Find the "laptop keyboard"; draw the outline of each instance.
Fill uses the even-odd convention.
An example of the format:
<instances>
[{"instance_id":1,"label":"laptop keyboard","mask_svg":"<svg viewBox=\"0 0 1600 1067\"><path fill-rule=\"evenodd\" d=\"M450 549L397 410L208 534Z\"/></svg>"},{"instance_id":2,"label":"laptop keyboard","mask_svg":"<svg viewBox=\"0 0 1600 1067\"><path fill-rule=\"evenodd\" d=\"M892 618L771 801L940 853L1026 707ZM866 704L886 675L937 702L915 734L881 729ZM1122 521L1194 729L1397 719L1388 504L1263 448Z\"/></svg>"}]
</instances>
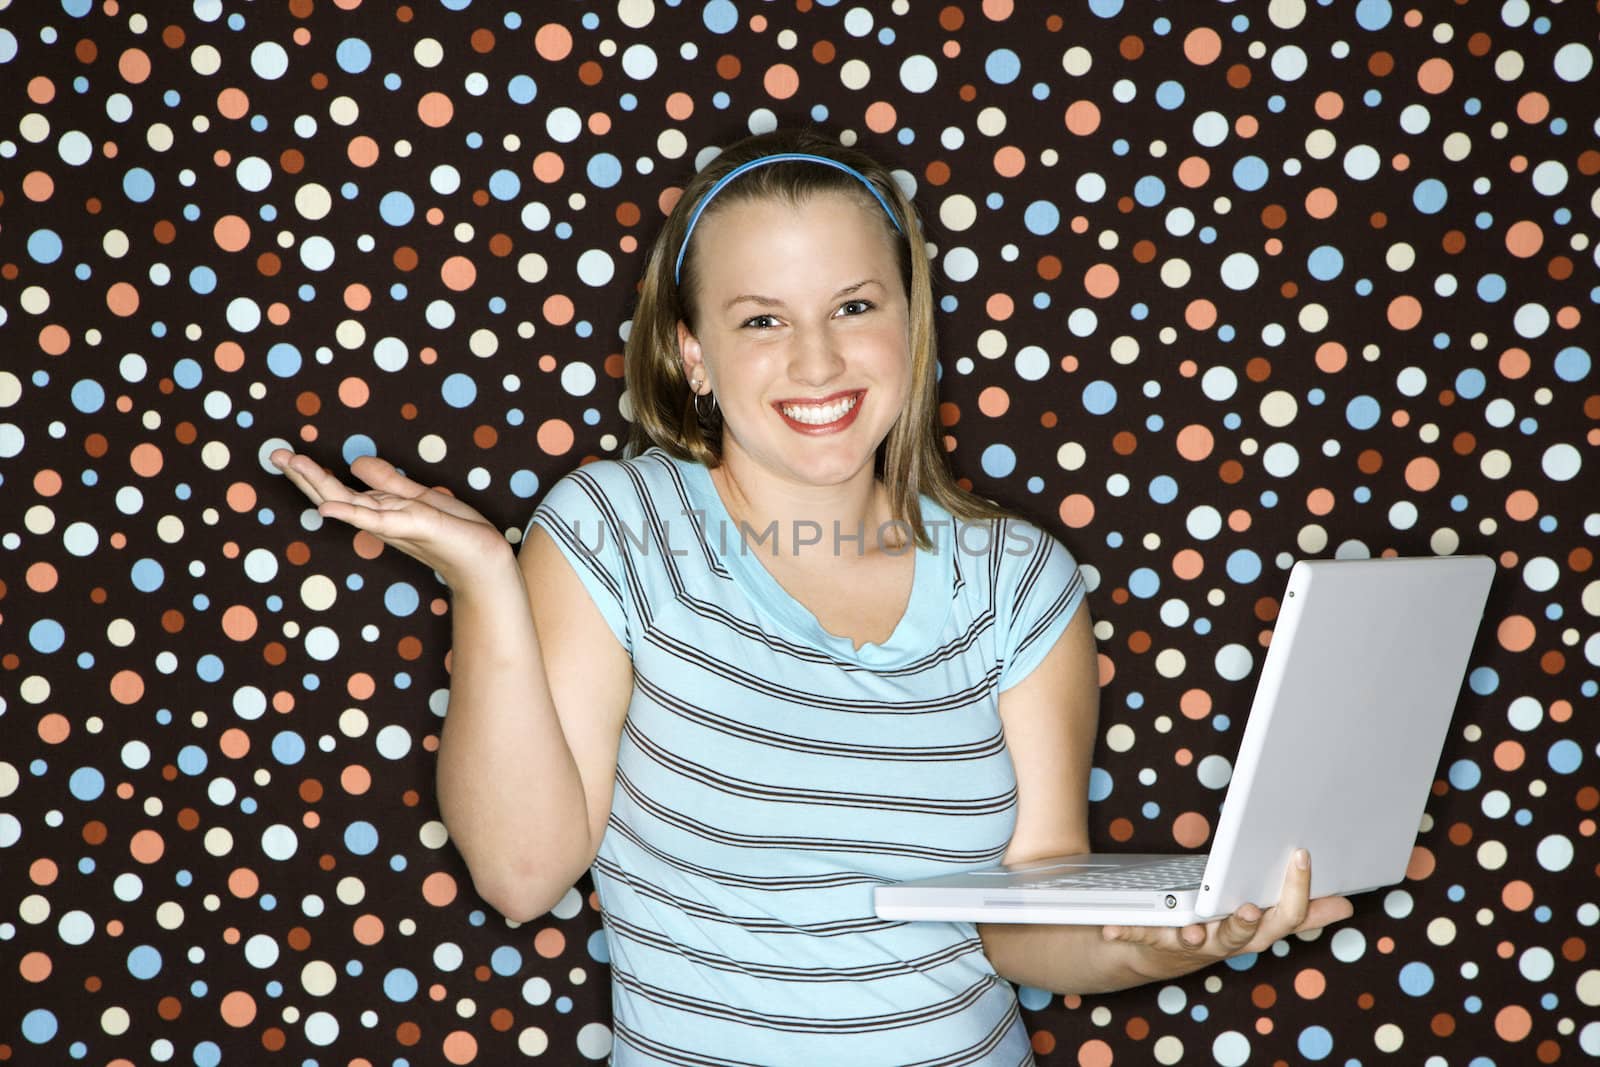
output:
<instances>
[{"instance_id":1,"label":"laptop keyboard","mask_svg":"<svg viewBox=\"0 0 1600 1067\"><path fill-rule=\"evenodd\" d=\"M1037 881L1031 884L1052 888L1089 888L1139 890L1143 889L1156 890L1198 887L1206 866L1207 855L1182 855L1138 866L1085 871Z\"/></svg>"}]
</instances>

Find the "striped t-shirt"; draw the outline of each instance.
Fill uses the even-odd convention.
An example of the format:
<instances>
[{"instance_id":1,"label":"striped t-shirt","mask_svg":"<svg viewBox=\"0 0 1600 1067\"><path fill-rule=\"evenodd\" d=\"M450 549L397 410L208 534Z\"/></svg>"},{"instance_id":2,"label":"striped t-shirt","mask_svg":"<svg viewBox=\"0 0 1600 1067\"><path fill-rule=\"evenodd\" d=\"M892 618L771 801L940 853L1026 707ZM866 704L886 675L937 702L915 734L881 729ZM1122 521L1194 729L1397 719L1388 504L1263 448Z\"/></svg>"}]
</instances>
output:
<instances>
[{"instance_id":1,"label":"striped t-shirt","mask_svg":"<svg viewBox=\"0 0 1600 1067\"><path fill-rule=\"evenodd\" d=\"M610 818L593 868L612 968L616 1065L1019 1065L1033 1062L1012 986L996 975L971 924L885 921L873 915L872 888L885 882L994 864L1007 847L1015 823L1016 781L996 711L999 692L1023 678L1048 652L1083 598L1083 581L1068 550L1037 527L1018 521L952 524L948 513L928 497L921 504L936 550L916 550L913 588L905 615L885 643L861 645L830 633L766 571L760 559L776 542L731 521L705 467L652 449L630 460L591 462L554 485L533 516L565 554L634 664L634 688L621 738ZM867 539L833 541L846 554L874 541Z\"/></svg>"}]
</instances>

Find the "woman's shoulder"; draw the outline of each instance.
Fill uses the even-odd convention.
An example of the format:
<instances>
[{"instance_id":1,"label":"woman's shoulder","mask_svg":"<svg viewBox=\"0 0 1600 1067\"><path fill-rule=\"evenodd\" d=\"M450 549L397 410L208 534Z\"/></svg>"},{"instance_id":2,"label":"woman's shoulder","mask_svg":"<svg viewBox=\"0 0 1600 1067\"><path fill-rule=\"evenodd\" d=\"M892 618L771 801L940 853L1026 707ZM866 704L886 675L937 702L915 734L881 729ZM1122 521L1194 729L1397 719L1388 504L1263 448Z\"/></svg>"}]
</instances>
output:
<instances>
[{"instance_id":1,"label":"woman's shoulder","mask_svg":"<svg viewBox=\"0 0 1600 1067\"><path fill-rule=\"evenodd\" d=\"M540 502L540 510L596 510L608 512L620 508L632 511L648 504L654 505L679 497L682 477L681 467L686 461L675 459L660 448L653 447L636 455L617 458L596 459L581 465L562 476L550 487Z\"/></svg>"}]
</instances>

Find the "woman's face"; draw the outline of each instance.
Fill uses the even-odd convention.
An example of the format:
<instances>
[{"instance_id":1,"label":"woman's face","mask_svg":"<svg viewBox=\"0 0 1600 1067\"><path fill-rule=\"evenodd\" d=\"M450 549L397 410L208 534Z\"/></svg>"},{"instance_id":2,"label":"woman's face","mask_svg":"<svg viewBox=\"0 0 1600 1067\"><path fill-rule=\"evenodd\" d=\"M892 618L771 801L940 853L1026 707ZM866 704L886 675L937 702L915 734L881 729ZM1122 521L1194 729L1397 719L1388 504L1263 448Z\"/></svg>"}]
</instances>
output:
<instances>
[{"instance_id":1,"label":"woman's face","mask_svg":"<svg viewBox=\"0 0 1600 1067\"><path fill-rule=\"evenodd\" d=\"M850 196L823 192L796 204L777 199L742 200L705 217L692 234L698 289L695 295L696 329L679 324L680 353L691 382L701 366L723 413L723 458L741 478L761 472L797 485L833 485L860 476L871 478L875 453L905 406L910 384L908 305L895 247L882 218Z\"/></svg>"}]
</instances>

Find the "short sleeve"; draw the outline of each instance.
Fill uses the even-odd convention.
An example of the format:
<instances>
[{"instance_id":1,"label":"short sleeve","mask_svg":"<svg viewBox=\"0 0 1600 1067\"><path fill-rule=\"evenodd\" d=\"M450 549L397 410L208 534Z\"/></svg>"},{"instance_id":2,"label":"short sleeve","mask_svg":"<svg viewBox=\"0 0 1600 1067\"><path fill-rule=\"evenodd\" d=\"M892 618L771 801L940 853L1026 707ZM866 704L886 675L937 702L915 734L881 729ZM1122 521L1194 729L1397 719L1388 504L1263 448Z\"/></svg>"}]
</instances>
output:
<instances>
[{"instance_id":1,"label":"short sleeve","mask_svg":"<svg viewBox=\"0 0 1600 1067\"><path fill-rule=\"evenodd\" d=\"M627 605L628 576L621 546L622 521L613 507L614 495L606 492L599 472L588 467L573 471L555 483L540 502L524 531L524 542L533 525L543 527L566 558L620 644L632 654Z\"/></svg>"},{"instance_id":2,"label":"short sleeve","mask_svg":"<svg viewBox=\"0 0 1600 1067\"><path fill-rule=\"evenodd\" d=\"M1086 584L1073 556L1054 536L1030 523L1006 519L995 592L998 620L1002 630L1000 691L1019 683L1045 658L1084 600Z\"/></svg>"}]
</instances>

